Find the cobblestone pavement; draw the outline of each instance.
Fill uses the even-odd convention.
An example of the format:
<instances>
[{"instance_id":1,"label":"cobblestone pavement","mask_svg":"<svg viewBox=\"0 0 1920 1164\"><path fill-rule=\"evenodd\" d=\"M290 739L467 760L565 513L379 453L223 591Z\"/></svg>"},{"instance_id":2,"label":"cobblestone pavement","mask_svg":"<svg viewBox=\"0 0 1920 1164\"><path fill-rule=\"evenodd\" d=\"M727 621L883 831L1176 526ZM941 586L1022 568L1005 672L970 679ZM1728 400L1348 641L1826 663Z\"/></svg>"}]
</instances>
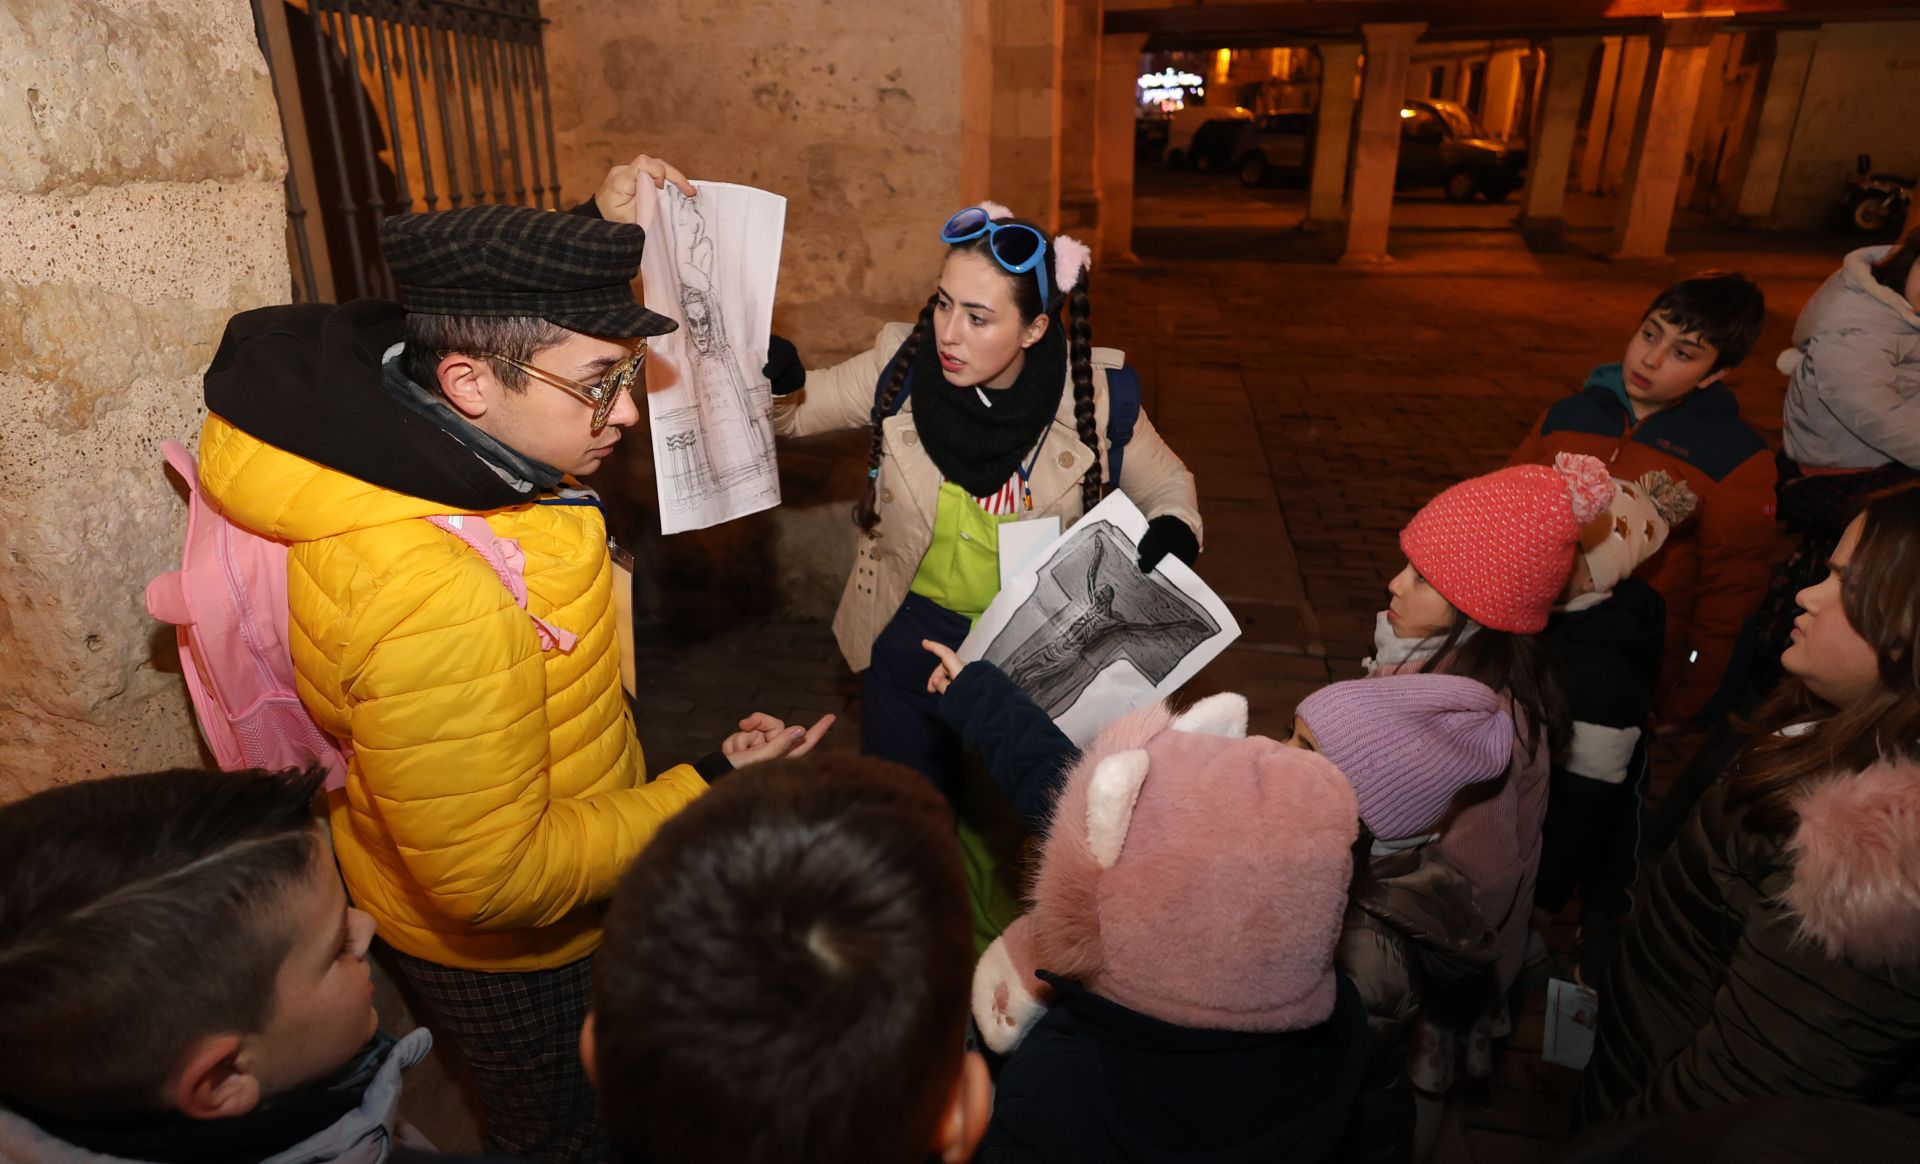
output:
<instances>
[{"instance_id":1,"label":"cobblestone pavement","mask_svg":"<svg viewBox=\"0 0 1920 1164\"><path fill-rule=\"evenodd\" d=\"M1844 244L1757 239L1751 252L1723 249L1740 238L1718 233L1679 237L1675 264L1611 264L1582 253L1535 254L1479 206L1454 226L1399 232L1393 250L1409 257L1381 269L1355 270L1325 264L1177 259L1179 235L1162 233L1141 265L1095 272L1096 342L1124 348L1148 387L1148 412L1198 476L1208 536L1199 570L1232 605L1246 630L1243 640L1193 682L1194 691L1240 689L1253 701L1256 731L1283 730L1299 697L1328 680L1357 675L1387 579L1401 567L1396 534L1417 506L1449 482L1497 467L1549 401L1579 385L1590 365L1618 359L1640 315L1659 287L1691 269L1734 266L1761 281L1770 303L1766 331L1751 360L1732 377L1748 417L1776 442L1784 384L1770 367L1804 301L1837 263ZM830 747L855 747L858 691L823 625L758 621L703 643L651 648L640 673L661 678L641 704L640 730L657 766L713 748L735 716L757 706L781 714L841 714ZM1545 1160L1564 1133L1574 1074L1539 1060L1541 991L1536 989L1491 1085L1452 1103L1434 1160L1483 1164ZM1251 253L1292 243L1252 229L1238 248L1209 226L1204 253ZM1696 742L1683 738L1663 743L1656 761L1664 779ZM1564 958L1572 936L1564 919L1548 930L1549 946Z\"/></svg>"}]
</instances>

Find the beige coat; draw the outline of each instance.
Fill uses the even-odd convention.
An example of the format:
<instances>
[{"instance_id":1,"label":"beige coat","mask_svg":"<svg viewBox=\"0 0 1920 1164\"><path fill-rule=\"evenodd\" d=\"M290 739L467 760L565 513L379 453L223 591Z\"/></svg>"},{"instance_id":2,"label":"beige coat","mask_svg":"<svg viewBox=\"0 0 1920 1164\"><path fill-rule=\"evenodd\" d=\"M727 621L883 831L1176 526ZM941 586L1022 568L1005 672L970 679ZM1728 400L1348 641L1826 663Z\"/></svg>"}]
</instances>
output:
<instances>
[{"instance_id":1,"label":"beige coat","mask_svg":"<svg viewBox=\"0 0 1920 1164\"><path fill-rule=\"evenodd\" d=\"M942 476L920 441L913 420L911 394L898 413L882 422L883 438L878 487L878 536L862 538L832 628L849 665L857 672L869 666L871 645L904 600L929 544ZM831 368L809 372L805 390L774 401L773 421L779 435L798 436L864 426L870 421L876 385L883 367L910 333L910 324L894 323L883 328L871 350ZM1122 489L1147 516L1175 516L1202 535L1193 475L1163 441L1143 412L1124 453ZM1059 516L1064 529L1082 516L1081 479L1096 454L1078 439L1071 391L1063 393L1053 427L1028 483L1034 499L1032 517ZM1094 348L1096 428L1100 434L1103 473L1108 411L1106 372L1124 364L1123 352Z\"/></svg>"}]
</instances>

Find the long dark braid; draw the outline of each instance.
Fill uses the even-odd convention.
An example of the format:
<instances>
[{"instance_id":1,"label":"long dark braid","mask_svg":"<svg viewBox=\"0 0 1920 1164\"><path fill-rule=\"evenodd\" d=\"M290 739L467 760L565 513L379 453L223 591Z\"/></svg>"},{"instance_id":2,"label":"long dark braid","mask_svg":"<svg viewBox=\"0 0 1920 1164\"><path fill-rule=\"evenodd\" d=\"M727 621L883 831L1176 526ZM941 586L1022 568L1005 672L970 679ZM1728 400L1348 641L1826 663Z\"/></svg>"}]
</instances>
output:
<instances>
[{"instance_id":1,"label":"long dark braid","mask_svg":"<svg viewBox=\"0 0 1920 1164\"><path fill-rule=\"evenodd\" d=\"M1092 509L1100 500L1103 477L1095 409L1095 398L1091 357L1091 331L1089 317L1088 272L1082 271L1067 300L1071 319L1069 327L1069 372L1073 387L1075 419L1079 438L1095 455L1082 480L1083 511Z\"/></svg>"},{"instance_id":2,"label":"long dark braid","mask_svg":"<svg viewBox=\"0 0 1920 1164\"><path fill-rule=\"evenodd\" d=\"M937 293L929 297L915 325L894 359L891 375L884 391L876 398L870 418L871 428L868 484L852 510L854 522L863 531L872 537L879 522L877 503L879 490L878 473L882 457L883 443L882 422L893 408L906 382L918 348L924 338L931 330L933 313L939 297Z\"/></svg>"}]
</instances>

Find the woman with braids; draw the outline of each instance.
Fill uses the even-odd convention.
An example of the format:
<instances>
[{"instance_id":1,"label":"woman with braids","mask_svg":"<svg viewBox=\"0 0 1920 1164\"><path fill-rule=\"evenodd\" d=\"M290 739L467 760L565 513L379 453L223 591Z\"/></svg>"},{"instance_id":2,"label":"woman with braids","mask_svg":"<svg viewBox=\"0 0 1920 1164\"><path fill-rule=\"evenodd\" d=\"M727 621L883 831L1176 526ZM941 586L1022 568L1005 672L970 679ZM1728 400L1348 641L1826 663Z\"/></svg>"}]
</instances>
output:
<instances>
[{"instance_id":1,"label":"woman with braids","mask_svg":"<svg viewBox=\"0 0 1920 1164\"><path fill-rule=\"evenodd\" d=\"M1781 662L1790 679L1759 719L1760 729L1700 802L1656 873L1602 984L1598 1038L1580 1102L1583 1120L1669 1116L1749 1100L1784 1097L1839 1099L1920 1114L1920 754L1920 486L1877 495L1845 529L1824 580L1798 593L1800 612Z\"/></svg>"},{"instance_id":2,"label":"woman with braids","mask_svg":"<svg viewBox=\"0 0 1920 1164\"><path fill-rule=\"evenodd\" d=\"M774 426L782 435L801 435L870 425L867 486L853 513L862 536L833 627L849 666L864 673L861 751L915 767L955 801L961 784L962 752L958 739L939 719L927 684L933 661L922 641L957 646L999 589L998 528L1006 522L1056 517L1067 527L1101 499L1104 485L1120 486L1151 520L1140 548L1140 566L1148 571L1168 552L1191 564L1199 549L1200 526L1193 477L1142 415L1123 449L1121 481L1109 482L1108 374L1124 364L1121 352L1091 346L1087 247L1066 236L1054 237L991 202L953 214L939 234L948 248L936 287L915 323L885 326L872 350L827 370L803 371L790 344L775 336L766 373L774 384Z\"/></svg>"}]
</instances>

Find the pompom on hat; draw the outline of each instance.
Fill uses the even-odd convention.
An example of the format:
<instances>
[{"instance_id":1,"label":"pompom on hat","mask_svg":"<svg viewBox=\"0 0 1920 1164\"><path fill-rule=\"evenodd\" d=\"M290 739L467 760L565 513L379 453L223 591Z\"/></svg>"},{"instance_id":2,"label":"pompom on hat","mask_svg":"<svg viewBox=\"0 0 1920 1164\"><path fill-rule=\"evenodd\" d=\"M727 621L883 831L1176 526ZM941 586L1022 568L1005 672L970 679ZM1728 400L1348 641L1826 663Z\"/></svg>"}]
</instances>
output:
<instances>
[{"instance_id":1,"label":"pompom on hat","mask_svg":"<svg viewBox=\"0 0 1920 1164\"><path fill-rule=\"evenodd\" d=\"M1409 562L1450 603L1485 628L1530 635L1545 628L1550 610L1566 585L1583 526L1606 511L1616 487L1604 463L1589 455L1560 453L1551 466L1529 465L1513 466L1451 486L1423 507L1400 534L1400 545Z\"/></svg>"},{"instance_id":2,"label":"pompom on hat","mask_svg":"<svg viewBox=\"0 0 1920 1164\"><path fill-rule=\"evenodd\" d=\"M1494 779L1507 771L1512 759L1513 715L1491 688L1470 678L1442 673L1404 673L1332 684L1307 696L1296 712L1312 733L1317 750L1335 764L1354 786L1361 820L1376 839L1398 840L1428 833L1442 820L1457 792L1469 785Z\"/></svg>"},{"instance_id":3,"label":"pompom on hat","mask_svg":"<svg viewBox=\"0 0 1920 1164\"><path fill-rule=\"evenodd\" d=\"M1581 546L1596 592L1608 592L1665 545L1672 529L1692 515L1698 500L1689 486L1662 470L1652 470L1635 481L1615 480L1616 491L1607 511L1582 530Z\"/></svg>"}]
</instances>

